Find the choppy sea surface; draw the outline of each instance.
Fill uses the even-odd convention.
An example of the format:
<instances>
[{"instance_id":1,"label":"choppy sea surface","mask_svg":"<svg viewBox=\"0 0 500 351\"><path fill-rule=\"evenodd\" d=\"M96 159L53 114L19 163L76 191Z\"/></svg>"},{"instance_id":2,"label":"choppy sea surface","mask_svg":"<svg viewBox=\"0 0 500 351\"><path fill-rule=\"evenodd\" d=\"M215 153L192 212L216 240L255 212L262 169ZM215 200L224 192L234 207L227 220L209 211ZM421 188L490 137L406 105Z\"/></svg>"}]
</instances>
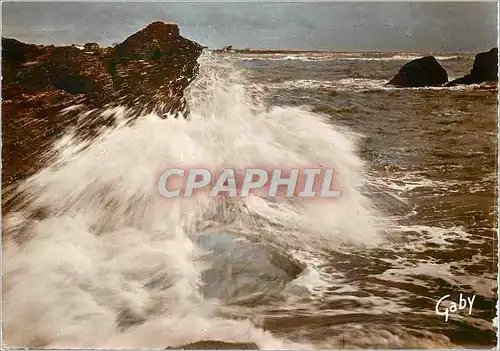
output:
<instances>
[{"instance_id":1,"label":"choppy sea surface","mask_svg":"<svg viewBox=\"0 0 500 351\"><path fill-rule=\"evenodd\" d=\"M103 130L94 141L82 144L69 133L55 146L59 156L54 163L23 183L19 188L29 200L24 209L4 217L5 237L23 236L22 244L4 239L4 291L3 296L4 340L7 345L39 347L123 347L162 348L200 340L253 341L261 348L412 348L493 347L495 343L497 251L497 89L485 85L459 86L451 88L395 88L384 85L405 63L425 53L322 53L288 54L205 54L200 58L201 73L188 91L189 119L161 119L153 114L138 117L132 124L125 110L106 111L116 117L117 125ZM155 184L159 172L170 166L185 167L201 165L247 167L261 165L318 164L334 166L344 196L331 202L277 201L255 197L225 202L207 197L167 200L157 196ZM471 70L474 54L434 54L454 80ZM449 315L449 321L434 312L437 301L446 294L457 303L460 295L476 298L470 315L466 309ZM45 216L33 216L42 208Z\"/></svg>"}]
</instances>

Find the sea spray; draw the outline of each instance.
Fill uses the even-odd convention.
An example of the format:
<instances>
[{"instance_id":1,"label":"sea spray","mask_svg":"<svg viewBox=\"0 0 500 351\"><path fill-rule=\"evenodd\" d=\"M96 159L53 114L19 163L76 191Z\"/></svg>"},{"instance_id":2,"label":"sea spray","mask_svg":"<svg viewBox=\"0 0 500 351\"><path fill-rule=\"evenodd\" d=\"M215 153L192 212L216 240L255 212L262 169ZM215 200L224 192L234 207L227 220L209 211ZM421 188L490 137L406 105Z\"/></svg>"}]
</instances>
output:
<instances>
[{"instance_id":1,"label":"sea spray","mask_svg":"<svg viewBox=\"0 0 500 351\"><path fill-rule=\"evenodd\" d=\"M204 253L195 243L197 237L210 230L257 240L284 252L290 248L314 253L341 243L372 245L378 242L380 225L376 211L359 190L364 164L356 154L356 143L359 137L348 130L331 124L325 116L312 113L307 107L267 107L262 92L247 84L244 75L230 59L207 55L200 59L200 75L187 92L190 111L188 118L160 118L153 113L140 116L134 123L126 123L125 111L113 111L122 120L114 126L105 129L91 141L82 142L68 134L57 145L58 158L52 164L22 183L19 188L25 202L21 211L7 216L4 223L5 235L3 268L4 276L4 341L10 347L163 347L207 339L234 341L254 341L262 348L311 347L280 340L244 321L228 320L217 316L218 301L204 297L200 291L202 273L211 262L199 259ZM257 164L320 164L334 168L344 196L335 203L304 203L296 199L280 202L254 196L229 202L202 196L165 201L157 192L157 175L167 167L204 163L217 168L226 165L242 168Z\"/></svg>"}]
</instances>

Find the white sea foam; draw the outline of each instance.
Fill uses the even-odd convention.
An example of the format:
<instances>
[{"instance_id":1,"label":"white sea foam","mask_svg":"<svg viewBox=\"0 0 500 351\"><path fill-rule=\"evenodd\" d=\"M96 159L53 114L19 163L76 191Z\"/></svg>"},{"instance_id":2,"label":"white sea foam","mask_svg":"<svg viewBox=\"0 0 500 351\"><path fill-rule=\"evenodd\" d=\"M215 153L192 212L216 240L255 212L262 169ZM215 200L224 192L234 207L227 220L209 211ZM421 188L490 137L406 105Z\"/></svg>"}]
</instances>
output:
<instances>
[{"instance_id":1,"label":"white sea foam","mask_svg":"<svg viewBox=\"0 0 500 351\"><path fill-rule=\"evenodd\" d=\"M262 85L264 87L268 89L274 89L297 90L304 89L311 90L344 91L364 92L373 91L384 91L407 90L472 90L482 87L478 84L464 85L459 85L451 87L418 87L402 88L386 85L390 81L382 79L352 78L342 78L344 79L332 80L311 80L307 79L301 80L290 80L278 83L274 83Z\"/></svg>"},{"instance_id":2,"label":"white sea foam","mask_svg":"<svg viewBox=\"0 0 500 351\"><path fill-rule=\"evenodd\" d=\"M141 116L131 126L122 121L83 146L68 134L56 146L59 156L53 165L42 170L22 184L20 190L27 201L23 211L6 217L3 267L4 279L3 310L4 344L21 347L162 347L206 339L233 341L254 341L262 348L308 348L309 344L296 344L276 338L245 320L227 320L216 315L218 303L200 295L200 278L206 262L199 262L200 250L192 241L208 226L266 242L284 250L288 248L312 251L343 243L375 245L380 241L378 215L367 198L360 193L358 184L365 166L357 155L356 143L358 136L346 129L330 124L327 118L302 108L265 107L260 101L261 91L246 87L243 78L228 61L218 61L209 56L201 59L201 74L188 93L191 112L189 119L162 119L153 114ZM208 197L166 200L156 194L158 174L167 167L186 167L204 165L216 168L226 165L241 167L258 164L323 164L335 168L343 198L322 204L289 201L278 203L255 197L222 204ZM35 220L26 215L42 208L46 215ZM313 287L316 276L312 269L304 286ZM27 239L20 244L11 239L16 236ZM124 111L117 110L114 115L124 119Z\"/></svg>"},{"instance_id":3,"label":"white sea foam","mask_svg":"<svg viewBox=\"0 0 500 351\"><path fill-rule=\"evenodd\" d=\"M239 57L245 61L300 61L309 62L332 61L338 60L341 61L411 61L422 57L428 54L398 54L387 56L364 56L360 54L352 53L329 53L326 52L322 53L309 53L287 54L240 54ZM439 55L434 57L440 61L446 61L460 58L463 56L457 55L451 55L447 56Z\"/></svg>"}]
</instances>

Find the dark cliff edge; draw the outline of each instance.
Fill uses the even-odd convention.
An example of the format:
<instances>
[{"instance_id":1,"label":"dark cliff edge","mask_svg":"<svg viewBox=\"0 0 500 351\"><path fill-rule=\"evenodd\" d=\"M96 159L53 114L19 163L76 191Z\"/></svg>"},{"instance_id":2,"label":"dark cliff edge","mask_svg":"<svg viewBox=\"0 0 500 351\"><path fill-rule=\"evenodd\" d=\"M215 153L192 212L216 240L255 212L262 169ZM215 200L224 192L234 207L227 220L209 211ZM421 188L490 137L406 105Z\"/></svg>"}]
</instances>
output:
<instances>
[{"instance_id":1,"label":"dark cliff edge","mask_svg":"<svg viewBox=\"0 0 500 351\"><path fill-rule=\"evenodd\" d=\"M33 174L50 160L52 144L70 128L76 128L78 136L84 139L93 137L98 129L113 122L113 117L100 115L103 107L126 106L131 113L154 111L160 115L173 114L185 111L186 107L183 91L197 75L199 67L197 61L203 50L202 46L181 36L177 24L154 22L112 48L100 48L95 44L80 48L73 46L60 47L28 44L9 38L2 38L2 132L3 145L2 152L2 184L5 190ZM83 112L87 112L84 125L77 118ZM67 109L73 105L79 108ZM5 211L5 199L2 206Z\"/></svg>"}]
</instances>

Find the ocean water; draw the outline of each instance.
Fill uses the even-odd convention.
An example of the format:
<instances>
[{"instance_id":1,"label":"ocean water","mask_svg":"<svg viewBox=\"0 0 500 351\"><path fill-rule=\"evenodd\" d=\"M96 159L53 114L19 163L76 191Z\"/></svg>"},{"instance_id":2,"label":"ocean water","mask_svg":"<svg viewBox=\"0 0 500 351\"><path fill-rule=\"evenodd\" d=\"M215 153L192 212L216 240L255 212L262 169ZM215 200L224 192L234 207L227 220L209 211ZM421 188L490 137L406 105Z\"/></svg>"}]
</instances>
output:
<instances>
[{"instance_id":1,"label":"ocean water","mask_svg":"<svg viewBox=\"0 0 500 351\"><path fill-rule=\"evenodd\" d=\"M83 145L69 133L55 146L58 156L54 163L19 185L27 201L23 209L4 217L3 294L4 344L21 347L163 348L201 340L250 341L264 349L295 348L444 348L461 346L492 347L496 342L494 326L497 264L496 214L497 182L497 91L488 86L400 89L384 86L404 63L425 53L391 53L215 54L207 52L200 59L200 75L187 92L190 110L187 120L145 115L128 124L125 110L114 110L117 123ZM274 201L256 196L224 203L201 195L191 199L162 199L156 192L157 176L166 168L198 165L247 167L262 164L320 164L334 167L343 196L330 202ZM448 293L457 301L459 293L476 296L471 315L464 311L451 315L448 321L434 312L437 300ZM475 56L461 54L435 54L453 79L469 71Z\"/></svg>"}]
</instances>

